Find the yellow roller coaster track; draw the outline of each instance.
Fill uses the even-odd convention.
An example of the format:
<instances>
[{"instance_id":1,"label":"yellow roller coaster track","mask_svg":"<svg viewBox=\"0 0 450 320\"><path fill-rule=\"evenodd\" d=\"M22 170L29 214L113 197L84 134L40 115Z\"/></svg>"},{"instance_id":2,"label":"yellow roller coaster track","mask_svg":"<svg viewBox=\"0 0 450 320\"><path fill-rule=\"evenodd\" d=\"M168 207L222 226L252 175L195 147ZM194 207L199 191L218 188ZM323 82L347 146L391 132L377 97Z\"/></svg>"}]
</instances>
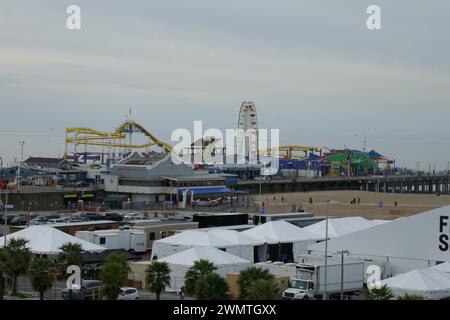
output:
<instances>
[{"instance_id":1,"label":"yellow roller coaster track","mask_svg":"<svg viewBox=\"0 0 450 320\"><path fill-rule=\"evenodd\" d=\"M67 158L67 144L98 146L113 148L136 149L141 149L154 146L158 146L164 148L167 152L172 152L172 146L158 139L151 133L141 125L133 121L128 121L123 124L114 132L106 132L88 128L66 128L66 148L65 157ZM150 142L143 144L137 144L117 142L115 140L125 140L127 137L127 133L131 134L134 132L142 133L149 138ZM73 134L73 137L68 135ZM79 138L78 135L82 135Z\"/></svg>"}]
</instances>

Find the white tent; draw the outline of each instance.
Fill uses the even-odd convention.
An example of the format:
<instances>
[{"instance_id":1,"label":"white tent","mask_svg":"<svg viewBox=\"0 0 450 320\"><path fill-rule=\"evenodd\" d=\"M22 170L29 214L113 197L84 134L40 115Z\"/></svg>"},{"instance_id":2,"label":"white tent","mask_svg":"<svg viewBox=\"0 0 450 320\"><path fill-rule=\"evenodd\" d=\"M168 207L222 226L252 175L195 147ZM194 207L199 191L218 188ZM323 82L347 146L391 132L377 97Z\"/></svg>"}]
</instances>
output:
<instances>
[{"instance_id":1,"label":"white tent","mask_svg":"<svg viewBox=\"0 0 450 320\"><path fill-rule=\"evenodd\" d=\"M416 269L425 268L434 265L440 261L450 261L450 242L446 241L450 234L450 221L449 217L450 213L450 205L415 215L396 220L332 239L328 241L328 250L330 254L342 250L349 250L351 255L368 258L389 261L393 275L407 272ZM323 253L326 245L322 242L309 246L308 249L314 252L319 252Z\"/></svg>"},{"instance_id":2,"label":"white tent","mask_svg":"<svg viewBox=\"0 0 450 320\"><path fill-rule=\"evenodd\" d=\"M369 220L373 223L371 224L378 225L390 222L391 221L393 220L374 219L373 220Z\"/></svg>"},{"instance_id":3,"label":"white tent","mask_svg":"<svg viewBox=\"0 0 450 320\"><path fill-rule=\"evenodd\" d=\"M406 294L415 294L420 295L428 299L440 299L450 297L450 275L430 268L424 269L417 269L406 273L400 274L394 277L387 279L381 281L381 285L387 285L391 290L395 296L402 296Z\"/></svg>"},{"instance_id":4,"label":"white tent","mask_svg":"<svg viewBox=\"0 0 450 320\"><path fill-rule=\"evenodd\" d=\"M218 268L215 272L224 277L228 274L238 272L247 268L252 264L249 261L238 257L215 248L207 247L195 247L158 260L166 262L169 264L171 271L171 282L170 287L166 290L171 291L179 291L184 284L185 274L190 267L193 266L195 261L202 260L207 260L213 263Z\"/></svg>"},{"instance_id":5,"label":"white tent","mask_svg":"<svg viewBox=\"0 0 450 320\"><path fill-rule=\"evenodd\" d=\"M209 233L220 238L225 239L232 242L235 245L225 248L226 252L250 261L254 263L254 248L257 247L259 258L265 258L266 254L267 248L264 242L247 235L241 232L236 231L232 230L218 229L213 229L207 233Z\"/></svg>"},{"instance_id":6,"label":"white tent","mask_svg":"<svg viewBox=\"0 0 450 320\"><path fill-rule=\"evenodd\" d=\"M253 238L255 238L270 245L277 244L292 244L293 255L294 259L298 256L307 252L307 246L312 244L323 238L302 228L297 227L285 221L273 221L258 226L249 230L244 231L243 233Z\"/></svg>"},{"instance_id":7,"label":"white tent","mask_svg":"<svg viewBox=\"0 0 450 320\"><path fill-rule=\"evenodd\" d=\"M450 263L448 262L444 262L446 263L441 263L431 267L430 268L441 272L448 273L450 274Z\"/></svg>"},{"instance_id":8,"label":"white tent","mask_svg":"<svg viewBox=\"0 0 450 320\"><path fill-rule=\"evenodd\" d=\"M72 236L53 227L43 226L31 226L29 227L6 236L8 240L14 238L14 239L23 238L28 241L27 246L32 253L37 254L48 254L52 255L61 253L60 247L64 244L69 243L80 244L83 250L83 251L96 252L100 252L107 249L103 247ZM0 237L0 249L4 244L4 237Z\"/></svg>"},{"instance_id":9,"label":"white tent","mask_svg":"<svg viewBox=\"0 0 450 320\"><path fill-rule=\"evenodd\" d=\"M371 221L361 217L346 217L344 218L334 218L328 220L328 238L333 238L352 233L358 231L370 228L377 225ZM324 240L326 236L326 220L324 220L319 222L303 228L303 229L318 235Z\"/></svg>"},{"instance_id":10,"label":"white tent","mask_svg":"<svg viewBox=\"0 0 450 320\"><path fill-rule=\"evenodd\" d=\"M166 257L175 253L180 252L195 247L211 247L221 249L238 256L249 261L254 261L254 247L264 245L264 243L233 230L211 230L207 232L196 230L188 230L178 234L153 242L152 254L160 258Z\"/></svg>"}]
</instances>

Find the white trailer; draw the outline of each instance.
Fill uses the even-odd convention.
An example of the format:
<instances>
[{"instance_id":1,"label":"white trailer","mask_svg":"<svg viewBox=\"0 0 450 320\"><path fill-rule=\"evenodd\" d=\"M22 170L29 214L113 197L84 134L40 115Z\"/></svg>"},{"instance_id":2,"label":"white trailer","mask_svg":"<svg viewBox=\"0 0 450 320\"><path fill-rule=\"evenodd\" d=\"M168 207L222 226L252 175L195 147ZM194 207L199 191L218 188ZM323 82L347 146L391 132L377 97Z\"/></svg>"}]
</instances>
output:
<instances>
[{"instance_id":1,"label":"white trailer","mask_svg":"<svg viewBox=\"0 0 450 320\"><path fill-rule=\"evenodd\" d=\"M349 255L344 256L344 264L348 264L350 262L364 262L364 282L367 283L367 278L372 275L374 271L373 267L375 266L379 268L379 272L380 280L383 280L392 276L391 267L390 263L388 261L378 260L369 259L361 257ZM300 255L296 261L302 264L324 264L324 256L319 254L307 254L305 255ZM332 255L328 257L328 264L341 264L341 255Z\"/></svg>"},{"instance_id":2,"label":"white trailer","mask_svg":"<svg viewBox=\"0 0 450 320\"><path fill-rule=\"evenodd\" d=\"M125 230L115 229L109 230L83 231L76 232L75 236L79 238L98 245L105 247L109 249L123 249L128 251L132 251L136 252L141 253L146 251L146 233L142 231L129 229Z\"/></svg>"}]
</instances>

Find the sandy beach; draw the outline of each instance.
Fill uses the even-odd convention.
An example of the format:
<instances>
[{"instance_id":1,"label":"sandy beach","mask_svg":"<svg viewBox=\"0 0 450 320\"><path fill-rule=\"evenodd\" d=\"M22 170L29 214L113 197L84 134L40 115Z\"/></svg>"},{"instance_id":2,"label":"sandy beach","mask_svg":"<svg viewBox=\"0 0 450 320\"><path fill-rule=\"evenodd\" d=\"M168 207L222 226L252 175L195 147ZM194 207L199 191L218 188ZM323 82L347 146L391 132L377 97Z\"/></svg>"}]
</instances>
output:
<instances>
[{"instance_id":1,"label":"sandy beach","mask_svg":"<svg viewBox=\"0 0 450 320\"><path fill-rule=\"evenodd\" d=\"M306 212L310 212L316 215L326 215L326 204L328 200L331 200L329 210L331 216L360 216L372 219L393 219L404 216L415 214L440 207L450 205L450 195L420 194L379 193L379 199L383 204L383 208L377 208L377 193L361 191L317 191L319 192L295 193L263 194L262 199L265 203L268 213L274 213L291 212L294 205L298 208L301 205ZM350 204L353 198L359 199L360 199L360 204ZM255 195L254 200L259 203L259 195ZM309 204L309 198L312 198L313 203Z\"/></svg>"}]
</instances>

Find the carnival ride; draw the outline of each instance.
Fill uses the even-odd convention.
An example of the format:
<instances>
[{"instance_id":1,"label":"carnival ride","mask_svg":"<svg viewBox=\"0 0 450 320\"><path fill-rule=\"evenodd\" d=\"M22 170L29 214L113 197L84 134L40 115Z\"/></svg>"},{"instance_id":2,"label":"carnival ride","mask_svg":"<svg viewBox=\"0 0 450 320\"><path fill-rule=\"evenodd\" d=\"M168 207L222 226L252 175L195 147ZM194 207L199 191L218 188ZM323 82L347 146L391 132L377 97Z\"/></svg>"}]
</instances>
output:
<instances>
[{"instance_id":1,"label":"carnival ride","mask_svg":"<svg viewBox=\"0 0 450 320\"><path fill-rule=\"evenodd\" d=\"M320 154L322 149L318 148L320 147L310 146L288 145L281 146L274 148L270 148L263 150L259 150L259 153L263 155L272 155L276 151L277 155L286 159L303 159L308 157L310 153L315 152L320 152Z\"/></svg>"},{"instance_id":2,"label":"carnival ride","mask_svg":"<svg viewBox=\"0 0 450 320\"><path fill-rule=\"evenodd\" d=\"M117 129L113 132L100 131L89 128L66 128L65 149L64 158L68 159L68 145L74 145L74 150L73 154L78 154L77 147L80 145L89 146L104 147L108 148L108 154L111 156L113 148L124 149L131 151L138 149L143 149L155 146L163 148L165 152L172 152L172 146L160 140L141 125L133 121L126 121ZM133 133L140 133L144 135L146 142L144 143L133 143Z\"/></svg>"},{"instance_id":3,"label":"carnival ride","mask_svg":"<svg viewBox=\"0 0 450 320\"><path fill-rule=\"evenodd\" d=\"M251 153L256 155L258 148L259 143L258 130L258 123L257 118L256 107L253 102L244 101L241 106L238 118L238 129L241 130L245 133L254 133L246 137L245 135L239 135L239 139L238 144L240 150L238 150L239 154L244 154L244 151L246 151L246 156Z\"/></svg>"}]
</instances>

